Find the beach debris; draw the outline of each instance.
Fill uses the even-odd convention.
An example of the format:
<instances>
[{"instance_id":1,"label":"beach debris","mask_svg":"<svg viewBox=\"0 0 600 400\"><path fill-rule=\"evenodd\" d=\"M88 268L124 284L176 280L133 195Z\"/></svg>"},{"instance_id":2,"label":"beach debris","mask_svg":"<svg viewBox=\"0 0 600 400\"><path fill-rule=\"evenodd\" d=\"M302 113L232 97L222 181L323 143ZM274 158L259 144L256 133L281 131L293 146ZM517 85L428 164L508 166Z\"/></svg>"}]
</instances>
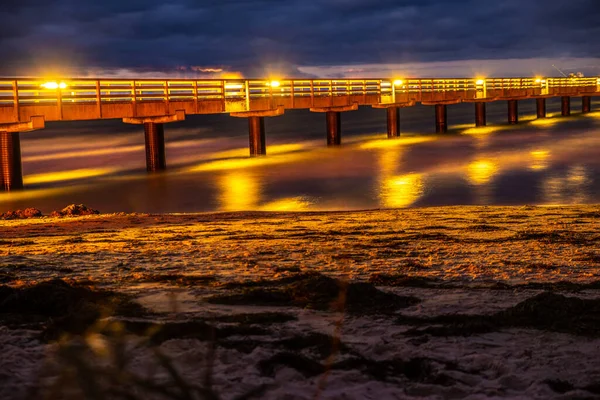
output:
<instances>
[{"instance_id":1,"label":"beach debris","mask_svg":"<svg viewBox=\"0 0 600 400\"><path fill-rule=\"evenodd\" d=\"M233 305L237 304L271 306L292 306L320 310L343 311L355 314L389 314L418 303L420 299L410 296L400 296L377 289L373 284L360 282L348 283L317 273L303 273L273 281L262 281L254 282L260 287L253 287L247 284L242 286L242 292L238 294L212 296L208 301L212 303Z\"/></svg>"},{"instance_id":2,"label":"beach debris","mask_svg":"<svg viewBox=\"0 0 600 400\"><path fill-rule=\"evenodd\" d=\"M143 307L131 300L128 296L110 291L69 283L61 279L53 279L22 287L13 287L0 285L0 322L14 327L21 326L32 328L39 327L43 328L42 336L44 340L53 340L59 338L61 334L66 332L80 334L102 317L114 314L126 316L142 316L148 313Z\"/></svg>"},{"instance_id":3,"label":"beach debris","mask_svg":"<svg viewBox=\"0 0 600 400\"><path fill-rule=\"evenodd\" d=\"M93 215L99 214L101 213L97 210L90 208L85 205L81 204L71 204L59 211L54 211L49 215L52 217L78 216Z\"/></svg>"},{"instance_id":4,"label":"beach debris","mask_svg":"<svg viewBox=\"0 0 600 400\"><path fill-rule=\"evenodd\" d=\"M39 218L43 216L42 212L38 209L34 208L26 208L22 210L10 211L0 214L0 219L6 220L21 219L35 218Z\"/></svg>"}]
</instances>

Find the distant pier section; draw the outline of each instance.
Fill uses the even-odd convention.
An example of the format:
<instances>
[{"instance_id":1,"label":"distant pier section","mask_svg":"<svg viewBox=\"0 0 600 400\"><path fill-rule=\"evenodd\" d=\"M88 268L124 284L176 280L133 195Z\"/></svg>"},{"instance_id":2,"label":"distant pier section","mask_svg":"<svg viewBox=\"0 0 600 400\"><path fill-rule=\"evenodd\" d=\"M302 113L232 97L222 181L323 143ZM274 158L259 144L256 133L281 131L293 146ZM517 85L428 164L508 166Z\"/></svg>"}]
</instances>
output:
<instances>
[{"instance_id":1,"label":"distant pier section","mask_svg":"<svg viewBox=\"0 0 600 400\"><path fill-rule=\"evenodd\" d=\"M266 155L264 117L283 116L288 109L307 109L325 114L324 123L328 146L340 145L342 132L341 113L355 110L360 106L386 109L389 138L401 136L399 109L420 104L433 106L436 133L447 133L448 104L474 103L475 126L486 126L486 102L507 101L507 123L518 124L518 100L536 99L538 118L546 118L546 98L561 97L561 115L570 116L572 97L580 97L583 114L591 111L591 96L600 96L600 77L569 77L559 78L527 77L529 78L375 79L218 79L205 80L187 79L164 80L150 79L78 79L0 78L0 190L20 189L23 185L20 151L20 133L44 128L45 122L108 119L120 119L125 123L144 125L147 171L156 172L166 168L164 123L183 121L186 115L227 113L234 117L248 118L250 156Z\"/></svg>"}]
</instances>

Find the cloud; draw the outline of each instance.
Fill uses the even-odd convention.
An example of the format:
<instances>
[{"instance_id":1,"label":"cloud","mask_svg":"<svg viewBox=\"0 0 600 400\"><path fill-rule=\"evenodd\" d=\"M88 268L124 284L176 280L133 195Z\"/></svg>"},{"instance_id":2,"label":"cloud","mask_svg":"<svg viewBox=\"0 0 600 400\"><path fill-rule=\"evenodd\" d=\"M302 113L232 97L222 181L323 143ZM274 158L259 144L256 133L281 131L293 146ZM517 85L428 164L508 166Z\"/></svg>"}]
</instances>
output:
<instances>
[{"instance_id":1,"label":"cloud","mask_svg":"<svg viewBox=\"0 0 600 400\"><path fill-rule=\"evenodd\" d=\"M4 55L0 71L7 76L39 73L49 70L81 74L94 68L169 71L179 66L203 66L242 71L246 74L260 75L272 71L286 74L301 73L309 66L452 62L462 60L592 58L600 54L600 46L594 38L600 36L600 8L595 0L514 0L492 1L470 0L215 0L194 1L190 0L103 0L3 0L0 16L0 52Z\"/></svg>"}]
</instances>

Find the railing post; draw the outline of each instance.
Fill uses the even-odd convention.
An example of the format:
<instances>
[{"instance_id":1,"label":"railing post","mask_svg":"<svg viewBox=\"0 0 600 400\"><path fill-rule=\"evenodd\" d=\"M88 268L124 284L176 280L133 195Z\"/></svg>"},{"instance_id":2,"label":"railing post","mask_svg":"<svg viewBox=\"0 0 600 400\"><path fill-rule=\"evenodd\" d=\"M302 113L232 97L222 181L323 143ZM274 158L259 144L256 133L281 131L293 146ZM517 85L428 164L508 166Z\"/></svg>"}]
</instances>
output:
<instances>
[{"instance_id":1,"label":"railing post","mask_svg":"<svg viewBox=\"0 0 600 400\"><path fill-rule=\"evenodd\" d=\"M165 103L165 111L166 115L169 115L170 113L170 107L169 90L168 81L164 81L164 85Z\"/></svg>"},{"instance_id":2,"label":"railing post","mask_svg":"<svg viewBox=\"0 0 600 400\"><path fill-rule=\"evenodd\" d=\"M13 95L13 116L14 122L19 122L20 120L20 109L19 100L18 83L15 79L12 83Z\"/></svg>"},{"instance_id":3,"label":"railing post","mask_svg":"<svg viewBox=\"0 0 600 400\"><path fill-rule=\"evenodd\" d=\"M132 107L132 116L137 116L137 95L136 82L134 79L132 82L131 80L132 88L132 98L133 102Z\"/></svg>"},{"instance_id":4,"label":"railing post","mask_svg":"<svg viewBox=\"0 0 600 400\"><path fill-rule=\"evenodd\" d=\"M56 89L57 101L58 115L58 119L61 120L63 119L62 99L62 90L60 87Z\"/></svg>"},{"instance_id":5,"label":"railing post","mask_svg":"<svg viewBox=\"0 0 600 400\"><path fill-rule=\"evenodd\" d=\"M244 82L245 88L245 97L246 111L249 111L250 109L250 95L249 80L246 79Z\"/></svg>"},{"instance_id":6,"label":"railing post","mask_svg":"<svg viewBox=\"0 0 600 400\"><path fill-rule=\"evenodd\" d=\"M96 88L96 104L97 114L99 119L102 119L102 115L101 96L101 90L100 81L96 80L95 84Z\"/></svg>"},{"instance_id":7,"label":"railing post","mask_svg":"<svg viewBox=\"0 0 600 400\"><path fill-rule=\"evenodd\" d=\"M194 109L195 113L198 113L199 111L198 102L199 104L198 93L198 84L196 80L193 81L193 85L194 97L193 95L194 103Z\"/></svg>"}]
</instances>

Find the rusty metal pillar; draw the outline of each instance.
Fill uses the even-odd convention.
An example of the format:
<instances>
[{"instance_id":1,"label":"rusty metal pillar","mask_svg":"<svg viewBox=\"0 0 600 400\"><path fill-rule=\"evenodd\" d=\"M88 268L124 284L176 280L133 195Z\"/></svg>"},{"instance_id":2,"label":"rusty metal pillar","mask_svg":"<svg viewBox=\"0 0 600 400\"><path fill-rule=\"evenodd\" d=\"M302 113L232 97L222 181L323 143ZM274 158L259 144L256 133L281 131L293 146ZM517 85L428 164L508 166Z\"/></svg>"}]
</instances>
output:
<instances>
[{"instance_id":1,"label":"rusty metal pillar","mask_svg":"<svg viewBox=\"0 0 600 400\"><path fill-rule=\"evenodd\" d=\"M582 113L589 113L591 110L591 96L582 96Z\"/></svg>"},{"instance_id":2,"label":"rusty metal pillar","mask_svg":"<svg viewBox=\"0 0 600 400\"><path fill-rule=\"evenodd\" d=\"M248 116L249 132L249 142L250 156L255 156L266 155L265 134L264 121L264 117L258 116Z\"/></svg>"},{"instance_id":3,"label":"rusty metal pillar","mask_svg":"<svg viewBox=\"0 0 600 400\"><path fill-rule=\"evenodd\" d=\"M484 102L476 102L475 105L476 127L479 127L486 126L486 103Z\"/></svg>"},{"instance_id":4,"label":"rusty metal pillar","mask_svg":"<svg viewBox=\"0 0 600 400\"><path fill-rule=\"evenodd\" d=\"M390 107L386 109L387 111L387 126L388 138L400 137L400 122L399 107Z\"/></svg>"},{"instance_id":5,"label":"rusty metal pillar","mask_svg":"<svg viewBox=\"0 0 600 400\"><path fill-rule=\"evenodd\" d=\"M146 122L144 124L145 139L146 161L147 171L152 172L158 172L166 169L165 147L164 134L164 128L162 123Z\"/></svg>"},{"instance_id":6,"label":"rusty metal pillar","mask_svg":"<svg viewBox=\"0 0 600 400\"><path fill-rule=\"evenodd\" d=\"M562 96L561 99L561 115L564 116L569 116L570 114L570 97L568 96Z\"/></svg>"},{"instance_id":7,"label":"rusty metal pillar","mask_svg":"<svg viewBox=\"0 0 600 400\"><path fill-rule=\"evenodd\" d=\"M336 111L327 111L326 114L327 140L327 146L337 146L341 145L341 121L340 112Z\"/></svg>"},{"instance_id":8,"label":"rusty metal pillar","mask_svg":"<svg viewBox=\"0 0 600 400\"><path fill-rule=\"evenodd\" d=\"M436 104L435 107L436 130L437 133L446 133L447 131L447 106L444 104Z\"/></svg>"},{"instance_id":9,"label":"rusty metal pillar","mask_svg":"<svg viewBox=\"0 0 600 400\"><path fill-rule=\"evenodd\" d=\"M536 114L538 119L542 118L546 118L546 99L544 98L540 98L536 99Z\"/></svg>"},{"instance_id":10,"label":"rusty metal pillar","mask_svg":"<svg viewBox=\"0 0 600 400\"><path fill-rule=\"evenodd\" d=\"M22 168L21 161L20 138L18 132L10 132L0 131L0 188L4 191L9 191L23 188Z\"/></svg>"},{"instance_id":11,"label":"rusty metal pillar","mask_svg":"<svg viewBox=\"0 0 600 400\"><path fill-rule=\"evenodd\" d=\"M518 122L518 101L516 100L509 100L507 101L508 107L508 123L511 124L517 124Z\"/></svg>"}]
</instances>

